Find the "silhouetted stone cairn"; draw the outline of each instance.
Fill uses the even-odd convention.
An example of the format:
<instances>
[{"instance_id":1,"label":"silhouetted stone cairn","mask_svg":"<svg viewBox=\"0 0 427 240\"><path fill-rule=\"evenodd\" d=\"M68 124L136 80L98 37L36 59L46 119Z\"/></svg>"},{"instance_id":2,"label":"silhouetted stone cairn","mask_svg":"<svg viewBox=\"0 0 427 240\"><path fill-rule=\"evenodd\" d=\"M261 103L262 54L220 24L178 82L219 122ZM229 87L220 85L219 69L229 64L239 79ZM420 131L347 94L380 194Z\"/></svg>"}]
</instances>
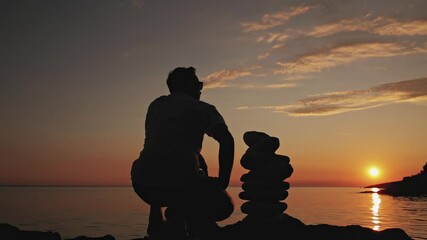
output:
<instances>
[{"instance_id":1,"label":"silhouetted stone cairn","mask_svg":"<svg viewBox=\"0 0 427 240\"><path fill-rule=\"evenodd\" d=\"M245 133L243 137L244 141L249 147L241 159L241 165L250 172L242 175L241 179L243 192L239 194L240 199L249 200L241 205L241 211L247 215L243 221L258 222L262 222L281 221L284 212L287 208L287 204L282 202L288 195L289 183L283 181L291 175L293 170L289 163L290 159L286 156L276 154L275 151L280 147L280 142L278 138L270 136L262 132L250 131Z\"/></svg>"}]
</instances>

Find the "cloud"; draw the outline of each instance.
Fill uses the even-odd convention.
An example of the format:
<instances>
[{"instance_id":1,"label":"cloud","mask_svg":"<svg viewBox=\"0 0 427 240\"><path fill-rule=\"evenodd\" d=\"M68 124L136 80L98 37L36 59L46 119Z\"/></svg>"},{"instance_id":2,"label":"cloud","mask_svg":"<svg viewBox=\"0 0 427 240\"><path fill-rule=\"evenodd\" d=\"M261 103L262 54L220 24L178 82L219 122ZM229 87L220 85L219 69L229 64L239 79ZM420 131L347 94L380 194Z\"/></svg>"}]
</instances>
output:
<instances>
[{"instance_id":1,"label":"cloud","mask_svg":"<svg viewBox=\"0 0 427 240\"><path fill-rule=\"evenodd\" d=\"M296 86L296 83L283 83L281 84L274 84L266 85L266 88L275 89L288 88L292 88Z\"/></svg>"},{"instance_id":2,"label":"cloud","mask_svg":"<svg viewBox=\"0 0 427 240\"><path fill-rule=\"evenodd\" d=\"M266 58L270 56L271 52L277 49L284 47L284 44L276 44L272 46L270 50L264 53L257 56L258 59L261 60Z\"/></svg>"},{"instance_id":3,"label":"cloud","mask_svg":"<svg viewBox=\"0 0 427 240\"><path fill-rule=\"evenodd\" d=\"M258 37L256 41L259 42L271 44L275 44L270 50L262 54L258 55L258 59L261 60L271 56L273 51L277 50L277 46L283 47L285 41L289 41L297 38L306 37L324 37L343 32L350 32L361 31L384 36L396 36L400 37L404 36L427 35L427 20L415 20L402 22L397 20L380 16L373 19L363 19L359 18L349 19L343 19L335 23L320 25L308 31L304 31L295 29L288 29L283 32L268 32Z\"/></svg>"},{"instance_id":4,"label":"cloud","mask_svg":"<svg viewBox=\"0 0 427 240\"><path fill-rule=\"evenodd\" d=\"M270 43L277 42L281 42L285 41L285 40L290 38L290 35L286 33L268 33L262 36L257 39L257 42L265 42Z\"/></svg>"},{"instance_id":5,"label":"cloud","mask_svg":"<svg viewBox=\"0 0 427 240\"><path fill-rule=\"evenodd\" d=\"M297 84L295 83L283 83L281 84L270 84L266 85L252 84L247 84L239 85L238 87L242 89L275 89L292 88L297 86Z\"/></svg>"},{"instance_id":6,"label":"cloud","mask_svg":"<svg viewBox=\"0 0 427 240\"><path fill-rule=\"evenodd\" d=\"M297 84L292 82L275 84L244 83L240 84L230 83L231 81L241 77L250 76L259 77L263 78L268 76L267 75L254 73L253 70L261 68L260 66L253 66L242 69L225 69L214 72L202 78L204 82L205 89L223 88L228 87L233 87L243 89L273 89L292 88L297 86ZM288 78L284 80L289 80Z\"/></svg>"},{"instance_id":7,"label":"cloud","mask_svg":"<svg viewBox=\"0 0 427 240\"><path fill-rule=\"evenodd\" d=\"M205 83L205 88L207 89L220 88L228 87L229 83L228 82L241 77L252 75L252 70L253 70L260 67L258 66L252 66L254 67L250 67L243 69L225 69L214 72L202 78Z\"/></svg>"},{"instance_id":8,"label":"cloud","mask_svg":"<svg viewBox=\"0 0 427 240\"><path fill-rule=\"evenodd\" d=\"M321 52L300 57L294 61L286 62L280 61L276 63L283 68L274 72L276 74L301 74L319 72L323 70L351 63L357 60L372 58L402 56L412 54L423 53L427 53L427 42L421 43L421 44L406 42L397 42L393 43L361 43L349 45L339 46L324 50Z\"/></svg>"},{"instance_id":9,"label":"cloud","mask_svg":"<svg viewBox=\"0 0 427 240\"><path fill-rule=\"evenodd\" d=\"M369 89L363 90L359 90L332 92L318 95L299 100L294 104L278 106L259 106L251 107L247 106L236 108L240 110L261 109L265 109L277 112L286 113L292 116L321 116L332 115L352 111L368 109L382 106L390 104L407 102L412 103L427 103L427 78L423 78L419 79L398 82L379 85Z\"/></svg>"},{"instance_id":10,"label":"cloud","mask_svg":"<svg viewBox=\"0 0 427 240\"><path fill-rule=\"evenodd\" d=\"M416 21L407 22L401 23L396 21L392 21L388 24L384 26L378 27L374 32L381 35L390 35L397 36L408 35L412 36L413 35L427 35L427 20L418 20Z\"/></svg>"},{"instance_id":11,"label":"cloud","mask_svg":"<svg viewBox=\"0 0 427 240\"><path fill-rule=\"evenodd\" d=\"M341 32L345 32L364 31L375 34L389 36L404 36L423 35L427 35L427 20L416 20L404 22L400 22L394 19L382 17L378 17L374 19L343 19L336 23L322 25L314 28L310 31L309 31L304 35L315 37L322 37L332 35Z\"/></svg>"},{"instance_id":12,"label":"cloud","mask_svg":"<svg viewBox=\"0 0 427 240\"><path fill-rule=\"evenodd\" d=\"M242 24L243 32L250 32L266 30L271 28L285 24L288 21L293 17L303 14L314 8L318 7L316 6L299 6L297 7L293 7L286 11L279 12L271 14L265 14L259 22L252 22L244 23Z\"/></svg>"},{"instance_id":13,"label":"cloud","mask_svg":"<svg viewBox=\"0 0 427 240\"><path fill-rule=\"evenodd\" d=\"M270 57L270 51L267 52L263 54L258 55L257 58L260 60L267 58L269 55Z\"/></svg>"},{"instance_id":14,"label":"cloud","mask_svg":"<svg viewBox=\"0 0 427 240\"><path fill-rule=\"evenodd\" d=\"M291 81L298 81L302 80L313 79L313 76L305 75L286 75L284 79L282 80Z\"/></svg>"}]
</instances>

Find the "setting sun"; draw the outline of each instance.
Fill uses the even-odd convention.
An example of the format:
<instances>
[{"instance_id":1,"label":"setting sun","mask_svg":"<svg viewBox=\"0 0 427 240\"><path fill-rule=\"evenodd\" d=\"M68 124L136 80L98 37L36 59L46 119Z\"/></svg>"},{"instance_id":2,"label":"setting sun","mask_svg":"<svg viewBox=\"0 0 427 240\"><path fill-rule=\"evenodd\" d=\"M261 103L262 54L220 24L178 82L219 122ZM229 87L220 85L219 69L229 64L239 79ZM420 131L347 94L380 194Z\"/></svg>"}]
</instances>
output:
<instances>
[{"instance_id":1,"label":"setting sun","mask_svg":"<svg viewBox=\"0 0 427 240\"><path fill-rule=\"evenodd\" d=\"M371 167L369 170L369 175L372 177L377 177L379 175L379 171L378 168L375 167Z\"/></svg>"}]
</instances>

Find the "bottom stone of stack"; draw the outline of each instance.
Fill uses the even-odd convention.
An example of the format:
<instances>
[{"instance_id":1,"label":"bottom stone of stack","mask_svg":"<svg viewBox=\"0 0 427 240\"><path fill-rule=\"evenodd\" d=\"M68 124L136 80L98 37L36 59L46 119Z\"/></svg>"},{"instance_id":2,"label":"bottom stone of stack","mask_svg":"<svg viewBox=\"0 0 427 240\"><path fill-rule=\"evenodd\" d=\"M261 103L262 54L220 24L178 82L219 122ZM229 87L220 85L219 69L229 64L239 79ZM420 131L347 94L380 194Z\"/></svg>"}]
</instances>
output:
<instances>
[{"instance_id":1,"label":"bottom stone of stack","mask_svg":"<svg viewBox=\"0 0 427 240\"><path fill-rule=\"evenodd\" d=\"M254 217L259 217L272 216L276 215L281 214L287 209L287 204L282 202L260 201L249 201L244 203L243 203L241 207L241 211L246 214L250 215Z\"/></svg>"}]
</instances>

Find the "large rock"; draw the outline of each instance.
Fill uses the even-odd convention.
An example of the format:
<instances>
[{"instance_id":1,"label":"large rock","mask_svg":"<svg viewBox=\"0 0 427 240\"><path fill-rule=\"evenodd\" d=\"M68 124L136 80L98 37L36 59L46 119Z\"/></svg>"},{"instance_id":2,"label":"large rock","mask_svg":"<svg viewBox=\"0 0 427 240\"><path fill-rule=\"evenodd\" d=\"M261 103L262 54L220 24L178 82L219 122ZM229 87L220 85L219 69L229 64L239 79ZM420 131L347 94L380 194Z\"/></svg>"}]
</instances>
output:
<instances>
[{"instance_id":1,"label":"large rock","mask_svg":"<svg viewBox=\"0 0 427 240\"><path fill-rule=\"evenodd\" d=\"M411 237L406 234L402 229L394 228L381 231L375 231L369 228L356 225L344 226L336 226L324 224L316 225L306 225L301 221L286 214L283 214L281 221L260 223L242 220L234 224L228 225L222 228L219 239L223 240L246 239L287 240L411 240Z\"/></svg>"},{"instance_id":2,"label":"large rock","mask_svg":"<svg viewBox=\"0 0 427 240\"><path fill-rule=\"evenodd\" d=\"M62 239L59 233L55 232L31 231L21 230L18 228L9 224L2 223L4 224L0 224L0 239L3 240L60 240ZM100 237L90 237L81 235L75 238L69 239L63 239L66 240L116 240L112 235L107 235Z\"/></svg>"},{"instance_id":3,"label":"large rock","mask_svg":"<svg viewBox=\"0 0 427 240\"><path fill-rule=\"evenodd\" d=\"M69 239L64 239L67 240L115 240L115 237L111 235L107 234L109 235L107 235L100 237L90 237L82 235L75 238Z\"/></svg>"},{"instance_id":4,"label":"large rock","mask_svg":"<svg viewBox=\"0 0 427 240\"><path fill-rule=\"evenodd\" d=\"M21 230L18 228L9 224L2 223L1 225L0 223L0 239L3 240L61 240L61 235L60 237L59 233L53 232L29 231L25 231Z\"/></svg>"}]
</instances>

